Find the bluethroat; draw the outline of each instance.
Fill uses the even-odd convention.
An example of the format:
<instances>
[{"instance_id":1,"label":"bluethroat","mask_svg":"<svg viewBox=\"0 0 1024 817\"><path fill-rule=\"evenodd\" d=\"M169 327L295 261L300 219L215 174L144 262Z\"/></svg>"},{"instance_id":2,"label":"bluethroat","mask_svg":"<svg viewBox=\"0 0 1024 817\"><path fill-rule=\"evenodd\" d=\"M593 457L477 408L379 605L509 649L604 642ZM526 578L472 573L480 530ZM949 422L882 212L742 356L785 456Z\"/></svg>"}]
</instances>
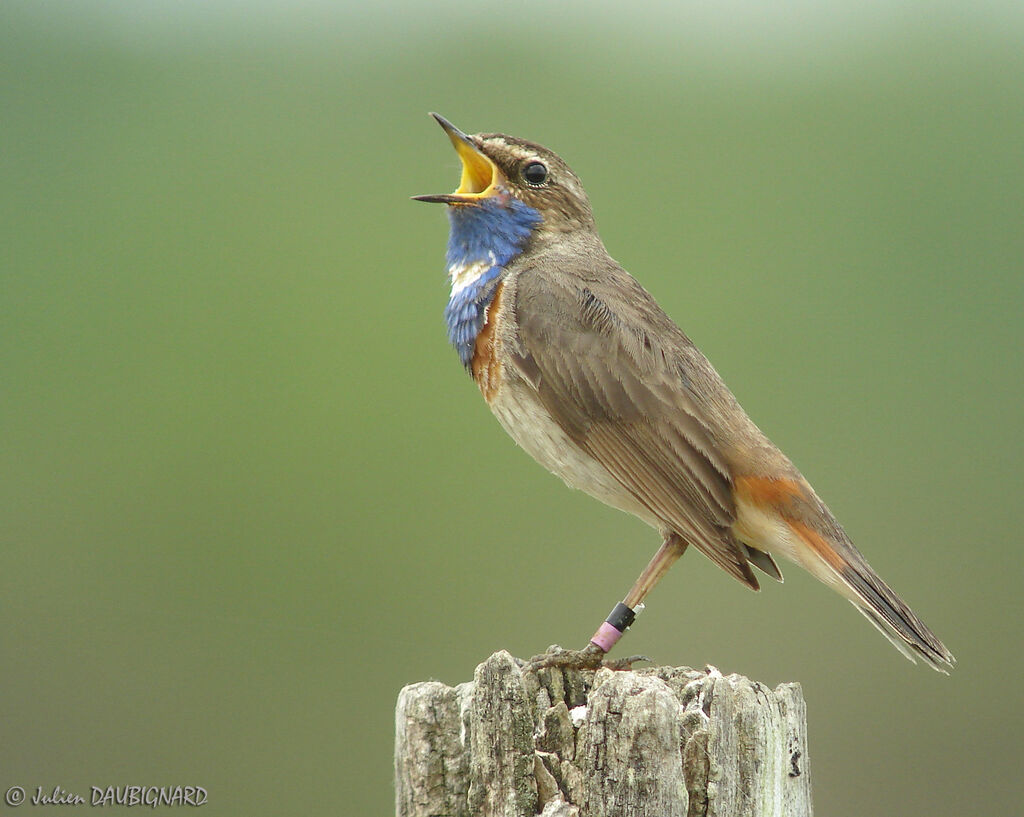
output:
<instances>
[{"instance_id":1,"label":"bluethroat","mask_svg":"<svg viewBox=\"0 0 1024 817\"><path fill-rule=\"evenodd\" d=\"M759 589L754 568L781 582L776 556L794 562L846 598L905 655L944 672L955 657L871 567L797 468L752 422L706 358L638 282L610 257L598 235L588 198L578 177L555 153L537 144L498 133L468 135L434 113L462 161L461 181L455 193L415 197L447 205L450 222L447 261L452 290L445 312L449 339L499 422L518 444L565 483L644 520L662 535L661 548L583 650L536 656L531 666L600 665L657 582L691 544L748 588Z\"/></svg>"}]
</instances>

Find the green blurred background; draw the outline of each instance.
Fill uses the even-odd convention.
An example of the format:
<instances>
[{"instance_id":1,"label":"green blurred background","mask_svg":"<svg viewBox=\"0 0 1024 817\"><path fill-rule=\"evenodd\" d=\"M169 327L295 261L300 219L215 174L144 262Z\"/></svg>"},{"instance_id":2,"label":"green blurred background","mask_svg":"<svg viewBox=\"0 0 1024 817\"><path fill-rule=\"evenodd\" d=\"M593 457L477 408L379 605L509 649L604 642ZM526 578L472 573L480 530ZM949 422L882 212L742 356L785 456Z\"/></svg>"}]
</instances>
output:
<instances>
[{"instance_id":1,"label":"green blurred background","mask_svg":"<svg viewBox=\"0 0 1024 817\"><path fill-rule=\"evenodd\" d=\"M670 664L714 665L771 683L800 680L808 702L815 802L821 815L1019 813L1022 757L1020 503L1024 218L1024 11L1019 3L796 2L644 5L449 3L361 8L313 0L167 3L6 0L0 8L0 359L2 366L0 609L0 788L199 784L210 791L206 814L390 814L393 704L402 684L430 678L460 683L495 649L529 657L553 642L580 646L658 546L655 533L547 476L501 432L445 342L444 212L407 198L456 186L459 161L426 111L439 110L467 131L501 130L551 145L586 181L606 243L707 353L753 417L800 466L877 568L951 647L961 663L950 678L910 665L851 608L794 567L756 596L692 553L663 581L624 648Z\"/></svg>"}]
</instances>

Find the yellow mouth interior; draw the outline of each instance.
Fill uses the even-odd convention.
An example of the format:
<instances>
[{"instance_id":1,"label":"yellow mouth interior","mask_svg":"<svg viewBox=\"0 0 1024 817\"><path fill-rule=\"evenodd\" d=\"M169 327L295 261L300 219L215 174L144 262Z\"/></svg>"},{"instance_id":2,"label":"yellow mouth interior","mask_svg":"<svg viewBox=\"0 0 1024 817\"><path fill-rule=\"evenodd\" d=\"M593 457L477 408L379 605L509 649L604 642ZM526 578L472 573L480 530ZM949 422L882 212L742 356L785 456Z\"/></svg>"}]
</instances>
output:
<instances>
[{"instance_id":1,"label":"yellow mouth interior","mask_svg":"<svg viewBox=\"0 0 1024 817\"><path fill-rule=\"evenodd\" d=\"M461 196L483 198L490 194L498 179L498 170L495 164L486 156L454 135L450 133L451 140L462 162L462 172L459 186L455 193Z\"/></svg>"}]
</instances>

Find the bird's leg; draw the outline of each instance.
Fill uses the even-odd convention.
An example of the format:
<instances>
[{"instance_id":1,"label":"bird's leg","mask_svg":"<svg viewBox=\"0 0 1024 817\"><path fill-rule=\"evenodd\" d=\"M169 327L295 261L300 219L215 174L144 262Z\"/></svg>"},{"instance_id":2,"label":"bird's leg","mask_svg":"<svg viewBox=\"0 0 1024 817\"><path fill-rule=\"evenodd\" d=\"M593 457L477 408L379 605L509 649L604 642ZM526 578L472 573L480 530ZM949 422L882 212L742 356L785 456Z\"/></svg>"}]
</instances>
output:
<instances>
[{"instance_id":1,"label":"bird's leg","mask_svg":"<svg viewBox=\"0 0 1024 817\"><path fill-rule=\"evenodd\" d=\"M659 549L640 575L622 602L618 603L584 649L549 652L532 658L526 665L527 670L534 671L547 667L587 668L592 670L602 665L612 669L630 669L633 662L647 659L643 656L634 656L607 662L604 657L633 622L642 602L657 583L686 550L688 544L675 533L669 533Z\"/></svg>"},{"instance_id":2,"label":"bird's leg","mask_svg":"<svg viewBox=\"0 0 1024 817\"><path fill-rule=\"evenodd\" d=\"M641 603L674 563L681 557L687 548L687 544L678 534L670 533L666 537L662 545L633 585L623 602L628 607L634 609Z\"/></svg>"}]
</instances>

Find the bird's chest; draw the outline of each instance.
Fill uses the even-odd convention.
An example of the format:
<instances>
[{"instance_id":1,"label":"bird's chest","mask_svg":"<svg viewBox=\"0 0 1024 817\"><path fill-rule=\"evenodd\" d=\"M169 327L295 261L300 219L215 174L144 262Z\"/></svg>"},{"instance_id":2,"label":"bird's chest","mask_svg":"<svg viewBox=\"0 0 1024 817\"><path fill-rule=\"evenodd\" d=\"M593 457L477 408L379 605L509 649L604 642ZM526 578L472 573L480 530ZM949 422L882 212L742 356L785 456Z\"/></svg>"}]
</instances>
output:
<instances>
[{"instance_id":1,"label":"bird's chest","mask_svg":"<svg viewBox=\"0 0 1024 817\"><path fill-rule=\"evenodd\" d=\"M500 368L500 357L498 373L502 386L488 398L489 405L496 418L513 440L545 468L563 480L569 487L582 490L606 504L633 514L655 527L661 523L654 516L622 487L621 483L598 461L581 448L554 419L540 400L535 389L512 368L505 370Z\"/></svg>"},{"instance_id":2,"label":"bird's chest","mask_svg":"<svg viewBox=\"0 0 1024 817\"><path fill-rule=\"evenodd\" d=\"M504 297L505 285L504 281L505 271L496 265L479 262L471 265L452 266L449 271L452 281L452 291L445 313L450 341L456 349L464 366L468 369L487 403L491 406L502 388L503 374L503 360L506 344L504 335L515 327L510 326L512 319Z\"/></svg>"},{"instance_id":3,"label":"bird's chest","mask_svg":"<svg viewBox=\"0 0 1024 817\"><path fill-rule=\"evenodd\" d=\"M657 526L645 508L639 506L602 464L587 453L570 437L542 403L534 385L525 379L511 360L510 351L517 346L514 308L516 283L513 279L498 286L474 346L471 369L475 381L495 417L513 440L545 468L559 477L570 487L581 489L609 505L628 511Z\"/></svg>"},{"instance_id":4,"label":"bird's chest","mask_svg":"<svg viewBox=\"0 0 1024 817\"><path fill-rule=\"evenodd\" d=\"M452 280L452 289L448 303L445 308L445 317L449 340L455 348L464 366L473 373L477 344L486 333L487 337L494 335L494 301L500 299L501 282L504 271L500 266L482 261L468 264L454 265L448 270ZM493 324L487 329L489 315ZM493 340L488 344L493 347Z\"/></svg>"},{"instance_id":5,"label":"bird's chest","mask_svg":"<svg viewBox=\"0 0 1024 817\"><path fill-rule=\"evenodd\" d=\"M503 284L499 282L489 303L484 311L482 326L476 336L470 361L470 371L488 405L492 404L502 388L504 344L501 328L502 321L508 319L503 313Z\"/></svg>"},{"instance_id":6,"label":"bird's chest","mask_svg":"<svg viewBox=\"0 0 1024 817\"><path fill-rule=\"evenodd\" d=\"M476 205L449 207L451 227L447 252L448 270L451 281L451 291L445 314L449 339L457 351L464 366L476 376L477 370L485 375L491 369L486 362L495 351L493 317L496 310L495 301L500 302L500 289L506 268L523 249L533 229L541 220L538 212L515 199L504 196L484 199Z\"/></svg>"}]
</instances>

